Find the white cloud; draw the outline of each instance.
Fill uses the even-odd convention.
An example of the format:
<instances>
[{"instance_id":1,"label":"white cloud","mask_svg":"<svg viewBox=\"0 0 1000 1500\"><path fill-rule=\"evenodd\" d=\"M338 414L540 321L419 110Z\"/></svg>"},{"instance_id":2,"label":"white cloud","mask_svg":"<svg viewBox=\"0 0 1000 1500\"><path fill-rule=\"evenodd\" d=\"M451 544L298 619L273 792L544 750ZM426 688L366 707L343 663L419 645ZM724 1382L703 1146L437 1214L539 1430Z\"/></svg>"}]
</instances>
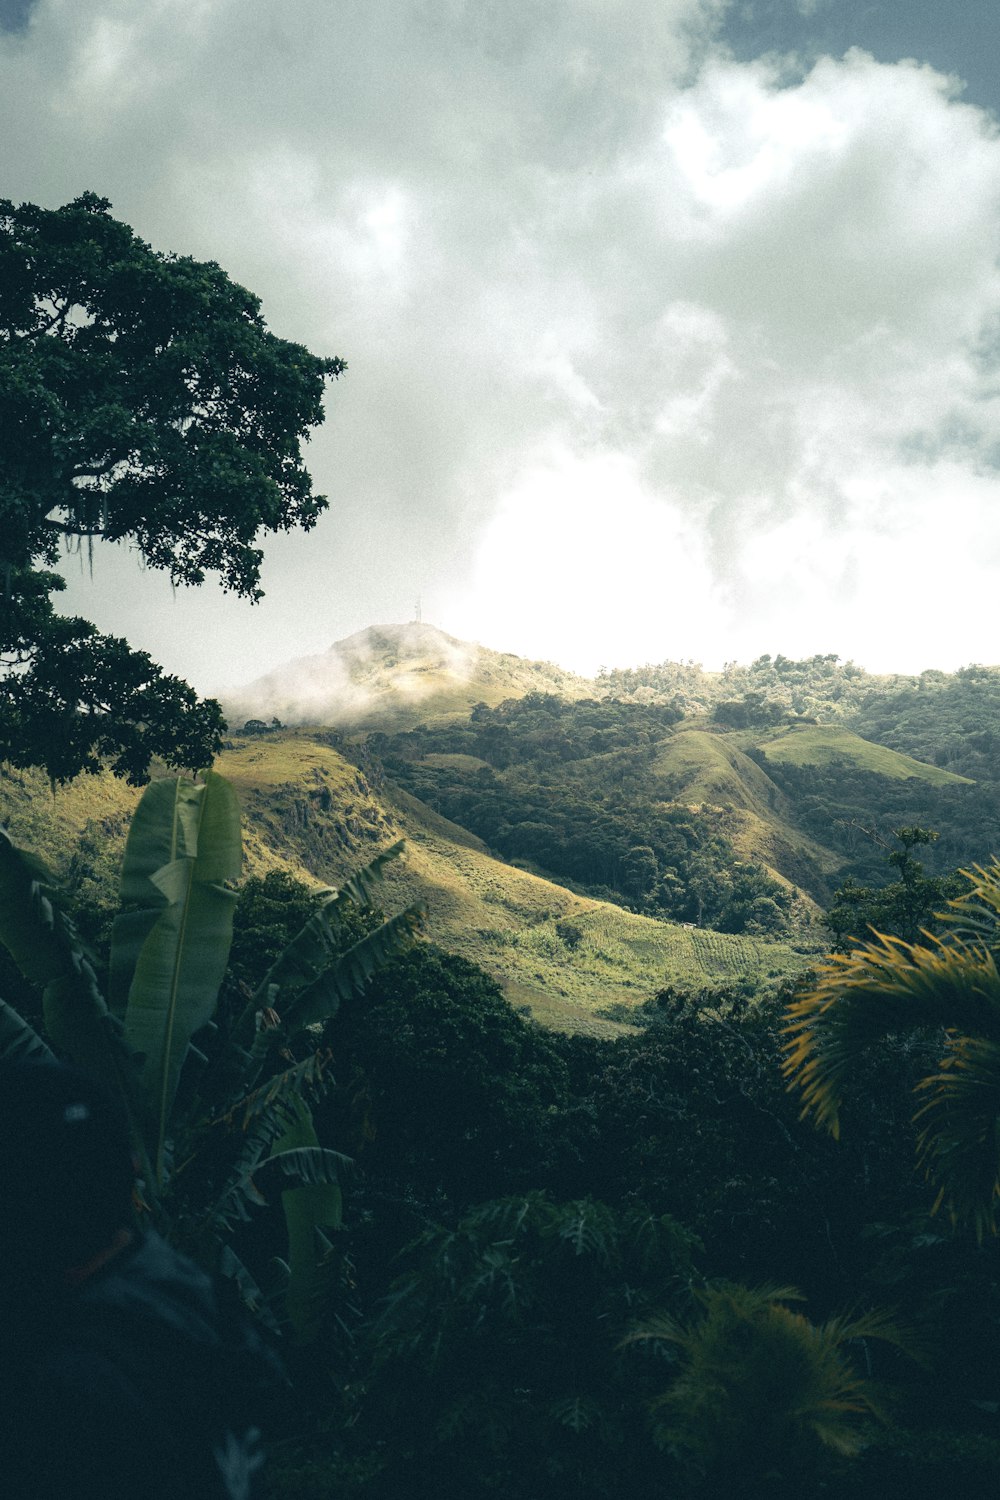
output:
<instances>
[{"instance_id":1,"label":"white cloud","mask_svg":"<svg viewBox=\"0 0 1000 1500\"><path fill-rule=\"evenodd\" d=\"M560 656L570 665L678 654L721 660L759 650L835 649L867 660L908 643L882 606L895 555L920 598L942 590L942 557L968 600L990 592L997 509L1000 174L1000 144L992 117L959 101L950 81L917 64L881 65L857 51L790 82L773 61L739 65L709 46L722 0L554 0L550 5L296 0L280 8L258 0L41 0L28 35L0 40L2 193L56 204L91 186L157 246L215 259L260 294L274 330L350 360L348 379L330 393L330 422L309 448L316 481L337 503L316 533L269 544L266 604L252 616L203 592L169 607L152 576L126 588L119 563L98 561L101 620L212 686L312 650L377 618L406 618L419 591L427 619L502 648ZM949 660L1000 655L1000 626L948 609L909 637ZM86 585L74 582L74 602L90 609Z\"/></svg>"},{"instance_id":2,"label":"white cloud","mask_svg":"<svg viewBox=\"0 0 1000 1500\"><path fill-rule=\"evenodd\" d=\"M719 649L730 621L726 602L712 576L701 537L681 508L647 492L632 463L618 454L596 453L582 457L556 448L534 459L506 494L485 530L472 577L448 605L448 615L463 631L488 643L499 639L519 654L572 663L576 669L592 675L599 667L633 659L636 642L646 642L644 660L689 657L707 648Z\"/></svg>"}]
</instances>

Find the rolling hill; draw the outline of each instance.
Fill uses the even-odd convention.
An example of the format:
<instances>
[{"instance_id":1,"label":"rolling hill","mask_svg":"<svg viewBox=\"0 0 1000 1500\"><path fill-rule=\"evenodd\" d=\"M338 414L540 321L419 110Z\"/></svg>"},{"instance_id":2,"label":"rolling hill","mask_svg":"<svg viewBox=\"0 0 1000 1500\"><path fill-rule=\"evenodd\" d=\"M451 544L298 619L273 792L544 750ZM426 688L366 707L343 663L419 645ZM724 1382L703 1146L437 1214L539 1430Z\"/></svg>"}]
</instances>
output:
<instances>
[{"instance_id":1,"label":"rolling hill","mask_svg":"<svg viewBox=\"0 0 1000 1500\"><path fill-rule=\"evenodd\" d=\"M680 730L661 744L653 773L662 780L664 795L693 807L712 807L724 811L727 833L742 858L760 862L778 879L812 893L815 898L824 893L826 878L835 874L842 861L839 855L803 834L795 825L794 805L739 745L736 736L715 734L705 729Z\"/></svg>"},{"instance_id":2,"label":"rolling hill","mask_svg":"<svg viewBox=\"0 0 1000 1500\"><path fill-rule=\"evenodd\" d=\"M531 661L453 638L430 624L413 622L371 627L334 644L322 655L298 658L227 696L223 706L234 728L251 719L354 729L361 727L394 730L455 713L467 713L478 701L492 704L533 691L554 692L567 697L581 697L594 691L594 683L546 662Z\"/></svg>"},{"instance_id":3,"label":"rolling hill","mask_svg":"<svg viewBox=\"0 0 1000 1500\"><path fill-rule=\"evenodd\" d=\"M626 1012L665 984L696 988L728 977L759 981L795 972L823 946L820 906L845 874L877 875L885 855L877 840L907 822L938 828L943 837L928 855L946 867L988 857L1000 839L1000 800L992 783L957 774L937 762L931 712L917 722L924 759L859 735L847 725L861 710L889 737L870 694L884 691L950 705L948 758L955 764L955 728L978 694L992 712L994 677L988 668L917 688L893 678L886 687L829 657L801 664L767 659L711 682L712 702L691 702L710 677L696 668L646 669L647 680L593 683L555 667L458 641L429 625L373 627L253 684L229 711L262 721L252 734L234 733L216 766L235 783L244 810L246 871L282 868L308 881L333 884L395 838L405 838L409 855L388 876L386 908L418 898L428 902L431 940L478 963L501 982L510 999L551 1026L612 1031ZM56 865L79 896L110 902L135 791L107 775L80 778L52 797L41 774L0 770L0 817L18 841ZM850 703L829 722L787 712L789 694L835 697L850 690ZM988 726L976 738L975 770L989 771ZM322 721L326 727L266 728L267 719ZM719 695L743 687L742 700Z\"/></svg>"},{"instance_id":4,"label":"rolling hill","mask_svg":"<svg viewBox=\"0 0 1000 1500\"><path fill-rule=\"evenodd\" d=\"M693 988L734 979L772 980L802 970L809 956L793 947L656 921L586 897L490 856L482 842L402 791L377 792L360 769L317 735L293 731L236 739L216 765L236 786L243 811L246 874L281 868L310 883L334 884L397 837L407 840L407 856L387 875L385 905L389 911L417 898L427 902L429 939L477 963L500 982L511 1002L555 1028L607 1034L620 1030L621 1021L610 1014L642 1003L666 983ZM40 854L79 890L110 903L114 901L114 883L130 815L139 793L108 775L80 778L53 798L41 773L25 772L0 779L0 817L16 841Z\"/></svg>"},{"instance_id":5,"label":"rolling hill","mask_svg":"<svg viewBox=\"0 0 1000 1500\"><path fill-rule=\"evenodd\" d=\"M837 764L846 765L896 781L918 779L934 786L973 785L972 779L951 772L880 744L874 743L839 725L792 724L784 726L775 734L766 738L756 738L755 743L768 762L822 768Z\"/></svg>"}]
</instances>

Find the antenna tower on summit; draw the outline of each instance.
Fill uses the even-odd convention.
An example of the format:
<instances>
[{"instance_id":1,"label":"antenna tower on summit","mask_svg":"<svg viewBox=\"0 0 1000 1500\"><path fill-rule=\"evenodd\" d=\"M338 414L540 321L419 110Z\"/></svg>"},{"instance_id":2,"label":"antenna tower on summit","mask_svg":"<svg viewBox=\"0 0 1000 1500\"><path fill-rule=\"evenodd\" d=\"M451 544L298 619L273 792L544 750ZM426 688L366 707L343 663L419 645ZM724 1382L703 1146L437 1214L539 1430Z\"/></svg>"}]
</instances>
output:
<instances>
[{"instance_id":1,"label":"antenna tower on summit","mask_svg":"<svg viewBox=\"0 0 1000 1500\"><path fill-rule=\"evenodd\" d=\"M418 596L415 607L415 623L421 623L422 621L421 598Z\"/></svg>"}]
</instances>

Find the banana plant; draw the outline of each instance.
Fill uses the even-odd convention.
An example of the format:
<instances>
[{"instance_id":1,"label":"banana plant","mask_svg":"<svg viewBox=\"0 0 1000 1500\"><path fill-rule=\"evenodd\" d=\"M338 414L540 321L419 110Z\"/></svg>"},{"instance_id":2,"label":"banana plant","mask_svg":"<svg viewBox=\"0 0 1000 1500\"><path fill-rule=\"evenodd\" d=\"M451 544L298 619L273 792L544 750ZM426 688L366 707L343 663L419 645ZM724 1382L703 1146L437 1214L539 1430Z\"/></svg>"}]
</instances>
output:
<instances>
[{"instance_id":1,"label":"banana plant","mask_svg":"<svg viewBox=\"0 0 1000 1500\"><path fill-rule=\"evenodd\" d=\"M241 858L240 814L235 792L224 778L210 771L199 781L177 778L151 784L137 807L128 835L121 876L122 909L113 926L107 1000L90 953L57 903L57 884L42 864L0 832L0 937L27 978L42 986L46 1043L14 1009L0 1002L0 1061L63 1055L120 1093L128 1110L143 1178L144 1199L154 1222L169 1238L238 1280L250 1305L262 1305L262 1297L229 1245L231 1231L270 1186L282 1197L289 1237L285 1308L296 1337L305 1341L314 1330L331 1232L340 1226L339 1174L345 1158L318 1143L308 1104L328 1084L328 1058L319 1047L322 1024L348 995L359 994L375 970L411 941L422 921L422 908L413 905L345 948L337 936L349 905L368 905L386 864L403 850L395 844L338 889L319 892L316 912L273 965L233 1027L215 1027L216 1000L227 967Z\"/></svg>"},{"instance_id":2,"label":"banana plant","mask_svg":"<svg viewBox=\"0 0 1000 1500\"><path fill-rule=\"evenodd\" d=\"M157 1192L162 1192L167 1178L167 1150L177 1086L195 1035L211 1021L228 960L236 896L233 884L240 876L242 856L239 807L233 787L219 775L210 771L200 784L179 778L152 784L139 803L128 834L121 879L121 899L132 908L120 914L112 930L111 1003L121 1019L126 1043L141 1060L141 1086L145 1106L146 1146L154 1168Z\"/></svg>"}]
</instances>

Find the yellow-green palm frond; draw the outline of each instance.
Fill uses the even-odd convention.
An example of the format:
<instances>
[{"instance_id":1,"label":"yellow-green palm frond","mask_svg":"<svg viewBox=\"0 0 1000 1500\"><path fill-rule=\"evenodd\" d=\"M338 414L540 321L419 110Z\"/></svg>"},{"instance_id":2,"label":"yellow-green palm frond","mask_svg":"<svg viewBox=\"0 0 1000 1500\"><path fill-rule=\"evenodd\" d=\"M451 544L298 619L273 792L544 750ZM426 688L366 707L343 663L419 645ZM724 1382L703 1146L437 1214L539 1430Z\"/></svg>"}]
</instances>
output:
<instances>
[{"instance_id":1,"label":"yellow-green palm frond","mask_svg":"<svg viewBox=\"0 0 1000 1500\"><path fill-rule=\"evenodd\" d=\"M918 1161L939 1191L936 1206L946 1205L954 1221L972 1225L978 1239L997 1232L1000 1213L1000 1043L994 1037L956 1037L938 1071L920 1081L918 1088L927 1098L915 1117L921 1128L918 1140Z\"/></svg>"},{"instance_id":2,"label":"yellow-green palm frond","mask_svg":"<svg viewBox=\"0 0 1000 1500\"><path fill-rule=\"evenodd\" d=\"M951 1038L972 1034L1000 1042L1000 976L994 956L983 944L950 937L943 942L929 937L924 945L909 944L897 938L876 934L873 940L844 955L833 955L820 969L811 990L789 1007L783 1068L790 1087L802 1091L803 1117L813 1116L817 1124L839 1135L839 1112L844 1090L864 1050L887 1035L926 1030L945 1030Z\"/></svg>"},{"instance_id":3,"label":"yellow-green palm frond","mask_svg":"<svg viewBox=\"0 0 1000 1500\"><path fill-rule=\"evenodd\" d=\"M994 859L987 867L976 865L969 869L963 869L960 873L969 883L969 889L960 896L949 901L947 912L937 914L942 918L947 918L953 934L966 941L973 941L995 953L1000 951L1000 861Z\"/></svg>"},{"instance_id":4,"label":"yellow-green palm frond","mask_svg":"<svg viewBox=\"0 0 1000 1500\"><path fill-rule=\"evenodd\" d=\"M861 1443L864 1418L886 1419L879 1387L856 1373L849 1346L862 1339L878 1339L913 1354L911 1337L885 1312L835 1318L817 1326L790 1303L802 1298L792 1287L750 1287L720 1282L696 1293L702 1312L687 1323L671 1318L654 1319L632 1333L628 1341L663 1338L676 1349L677 1373L670 1386L652 1405L656 1442L710 1472L728 1454L754 1455L761 1466L785 1461L804 1444L825 1447L846 1454L856 1453Z\"/></svg>"}]
</instances>

